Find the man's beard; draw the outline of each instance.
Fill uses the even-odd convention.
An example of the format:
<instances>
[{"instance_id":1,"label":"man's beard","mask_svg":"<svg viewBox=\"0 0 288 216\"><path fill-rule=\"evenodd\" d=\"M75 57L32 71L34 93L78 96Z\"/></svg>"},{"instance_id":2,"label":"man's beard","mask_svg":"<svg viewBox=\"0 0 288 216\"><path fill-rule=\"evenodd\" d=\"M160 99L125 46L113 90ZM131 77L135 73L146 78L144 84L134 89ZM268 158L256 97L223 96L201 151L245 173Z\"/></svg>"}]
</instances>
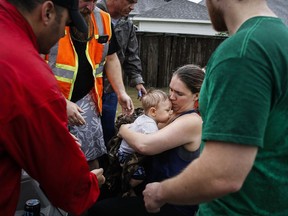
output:
<instances>
[{"instance_id":1,"label":"man's beard","mask_svg":"<svg viewBox=\"0 0 288 216\"><path fill-rule=\"evenodd\" d=\"M210 0L209 4L207 0L206 2L208 3L208 10L210 18L211 21L214 29L219 32L224 32L228 31L227 26L225 22L223 12L215 7L211 2Z\"/></svg>"},{"instance_id":2,"label":"man's beard","mask_svg":"<svg viewBox=\"0 0 288 216\"><path fill-rule=\"evenodd\" d=\"M86 23L88 27L88 33L83 33L79 31L79 30L72 26L71 29L71 35L72 39L73 39L80 42L87 42L91 40L93 38L94 34L94 28L93 23L91 19L90 13L88 14L82 14L83 17L86 22Z\"/></svg>"}]
</instances>

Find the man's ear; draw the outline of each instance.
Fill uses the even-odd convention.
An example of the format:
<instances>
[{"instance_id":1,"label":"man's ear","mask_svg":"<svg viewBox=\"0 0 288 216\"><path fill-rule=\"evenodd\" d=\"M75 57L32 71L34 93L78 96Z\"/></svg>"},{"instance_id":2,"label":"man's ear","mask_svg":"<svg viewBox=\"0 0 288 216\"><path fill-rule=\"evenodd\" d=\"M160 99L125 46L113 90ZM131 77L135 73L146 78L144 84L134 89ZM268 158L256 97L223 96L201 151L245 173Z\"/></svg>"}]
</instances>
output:
<instances>
[{"instance_id":1,"label":"man's ear","mask_svg":"<svg viewBox=\"0 0 288 216\"><path fill-rule=\"evenodd\" d=\"M42 20L45 25L49 24L49 23L51 20L52 16L56 15L55 14L55 7L53 2L51 1L45 1L42 5L41 12L41 16Z\"/></svg>"}]
</instances>

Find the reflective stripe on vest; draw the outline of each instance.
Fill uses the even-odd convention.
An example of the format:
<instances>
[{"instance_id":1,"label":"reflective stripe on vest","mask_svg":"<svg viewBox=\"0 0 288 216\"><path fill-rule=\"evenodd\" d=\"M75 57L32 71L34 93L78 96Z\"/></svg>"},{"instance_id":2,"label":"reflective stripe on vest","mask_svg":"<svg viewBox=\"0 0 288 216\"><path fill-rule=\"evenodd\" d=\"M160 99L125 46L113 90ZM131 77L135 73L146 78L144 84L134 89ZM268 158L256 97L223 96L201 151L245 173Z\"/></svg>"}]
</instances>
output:
<instances>
[{"instance_id":1,"label":"reflective stripe on vest","mask_svg":"<svg viewBox=\"0 0 288 216\"><path fill-rule=\"evenodd\" d=\"M109 41L111 37L111 24L110 15L96 7L93 14L95 15L91 14L91 20L93 24L94 28L94 36L87 44L85 53L88 61L91 65L92 71L94 78L95 99L97 103L97 109L101 114L102 110L103 79L103 71L108 50L109 46ZM70 31L69 27L65 27L65 36L59 40L57 44L51 48L49 56L48 62L51 67L61 89L63 94L66 98L70 100L72 96L74 85L78 70L78 56L73 45L70 35ZM108 40L104 43L98 43L98 38L102 36L108 36Z\"/></svg>"}]
</instances>

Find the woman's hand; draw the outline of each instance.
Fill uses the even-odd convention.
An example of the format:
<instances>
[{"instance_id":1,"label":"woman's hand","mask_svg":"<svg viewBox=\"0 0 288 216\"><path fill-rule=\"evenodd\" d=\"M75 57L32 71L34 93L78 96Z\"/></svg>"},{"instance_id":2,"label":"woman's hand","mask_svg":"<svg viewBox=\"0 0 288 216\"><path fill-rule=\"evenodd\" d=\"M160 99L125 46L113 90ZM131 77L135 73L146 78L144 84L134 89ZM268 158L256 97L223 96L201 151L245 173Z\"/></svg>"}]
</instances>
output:
<instances>
[{"instance_id":1,"label":"woman's hand","mask_svg":"<svg viewBox=\"0 0 288 216\"><path fill-rule=\"evenodd\" d=\"M131 124L122 124L120 127L120 128L117 135L118 136L122 138L122 136L125 132L126 131L128 130Z\"/></svg>"}]
</instances>

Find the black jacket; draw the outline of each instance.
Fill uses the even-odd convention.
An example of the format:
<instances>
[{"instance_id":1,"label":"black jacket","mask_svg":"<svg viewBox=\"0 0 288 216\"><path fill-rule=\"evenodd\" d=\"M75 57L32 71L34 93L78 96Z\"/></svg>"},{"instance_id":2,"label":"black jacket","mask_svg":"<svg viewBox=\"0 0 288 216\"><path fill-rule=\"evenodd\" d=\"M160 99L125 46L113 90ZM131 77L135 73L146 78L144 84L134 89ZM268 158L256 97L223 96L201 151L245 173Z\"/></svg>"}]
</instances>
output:
<instances>
[{"instance_id":1,"label":"black jacket","mask_svg":"<svg viewBox=\"0 0 288 216\"><path fill-rule=\"evenodd\" d=\"M117 53L119 59L122 66L122 70L123 70L125 75L127 75L129 81L129 85L134 88L137 84L144 83L141 73L142 73L142 69L141 62L139 55L139 50L138 41L136 35L135 27L132 21L127 17L123 17L116 21L114 26L114 30L120 49ZM112 92L113 90L107 78L104 73L104 93ZM97 2L97 7L109 13L105 1Z\"/></svg>"}]
</instances>

